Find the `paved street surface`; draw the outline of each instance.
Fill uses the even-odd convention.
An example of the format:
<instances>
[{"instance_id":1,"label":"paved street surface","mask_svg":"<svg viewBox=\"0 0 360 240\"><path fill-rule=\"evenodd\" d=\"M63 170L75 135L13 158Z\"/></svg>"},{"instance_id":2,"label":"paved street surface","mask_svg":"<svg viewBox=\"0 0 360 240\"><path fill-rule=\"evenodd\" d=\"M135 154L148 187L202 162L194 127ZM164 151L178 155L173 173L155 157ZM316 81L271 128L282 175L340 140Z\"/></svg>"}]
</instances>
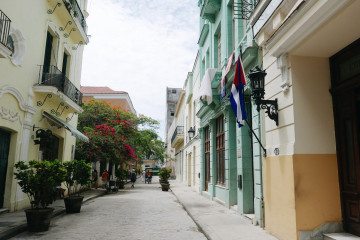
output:
<instances>
[{"instance_id":1,"label":"paved street surface","mask_svg":"<svg viewBox=\"0 0 360 240\"><path fill-rule=\"evenodd\" d=\"M52 220L51 226L49 231L42 233L34 233L24 232L11 239L106 239L143 240L147 239L160 240L192 239L201 240L206 238L198 229L196 225L171 192L162 192L158 180L154 177L152 185L141 183L139 178L134 189L130 189L130 184L126 185L126 190L119 191L118 193L112 193L92 200L86 203L82 208L80 214L62 215Z\"/></svg>"},{"instance_id":2,"label":"paved street surface","mask_svg":"<svg viewBox=\"0 0 360 240\"><path fill-rule=\"evenodd\" d=\"M234 210L228 209L222 205L214 201L208 199L183 184L176 182L172 182L172 188L174 193L183 206L209 239L214 240L277 240L277 239L258 226L254 226L251 224L251 220L242 216Z\"/></svg>"},{"instance_id":3,"label":"paved street surface","mask_svg":"<svg viewBox=\"0 0 360 240\"><path fill-rule=\"evenodd\" d=\"M236 212L204 197L185 185L175 181L171 181L171 192L162 192L157 177L153 177L153 184L144 184L138 179L135 188L131 189L128 183L125 190L121 190L117 193L112 193L96 198L90 198L83 206L80 214L64 214L52 219L50 231L42 233L30 233L26 231L11 239L90 239L109 240L113 239L128 240L193 240L277 240L258 226L253 226L249 220ZM24 216L17 216L21 213L9 213L0 217L0 223L8 216L13 215L24 221ZM93 189L87 194L100 196ZM63 207L63 200L57 202L59 208Z\"/></svg>"}]
</instances>

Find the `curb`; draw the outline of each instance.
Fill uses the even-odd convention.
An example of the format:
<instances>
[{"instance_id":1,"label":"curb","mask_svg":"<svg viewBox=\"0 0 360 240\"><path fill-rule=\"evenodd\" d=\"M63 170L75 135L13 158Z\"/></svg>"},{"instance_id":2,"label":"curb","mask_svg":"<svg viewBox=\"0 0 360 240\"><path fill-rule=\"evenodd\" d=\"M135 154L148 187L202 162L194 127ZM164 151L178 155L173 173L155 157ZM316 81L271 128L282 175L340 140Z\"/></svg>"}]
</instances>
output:
<instances>
[{"instance_id":1,"label":"curb","mask_svg":"<svg viewBox=\"0 0 360 240\"><path fill-rule=\"evenodd\" d=\"M27 230L27 224L26 219L22 222L14 225L10 228L0 233L0 240L6 240L11 238ZM106 194L105 190L104 192L97 195L91 196L82 201L85 203L95 198L102 196ZM56 217L66 213L66 211L65 209L61 209L53 213L52 218L51 216L52 219Z\"/></svg>"},{"instance_id":2,"label":"curb","mask_svg":"<svg viewBox=\"0 0 360 240\"><path fill-rule=\"evenodd\" d=\"M190 212L183 203L182 203L174 192L174 191L171 190L171 192L176 198L179 203L184 209L196 225L201 233L204 234L204 235L208 240L212 240L214 239L210 237L210 235L203 229L205 228L201 226L201 225Z\"/></svg>"}]
</instances>

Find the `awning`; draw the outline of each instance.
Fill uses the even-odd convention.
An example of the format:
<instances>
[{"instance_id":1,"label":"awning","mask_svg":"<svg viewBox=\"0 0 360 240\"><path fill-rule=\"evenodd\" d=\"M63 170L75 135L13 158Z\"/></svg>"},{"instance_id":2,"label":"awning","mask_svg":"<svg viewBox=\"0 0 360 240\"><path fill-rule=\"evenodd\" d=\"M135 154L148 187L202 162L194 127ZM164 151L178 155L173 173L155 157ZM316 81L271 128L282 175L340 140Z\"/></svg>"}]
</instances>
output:
<instances>
[{"instance_id":1,"label":"awning","mask_svg":"<svg viewBox=\"0 0 360 240\"><path fill-rule=\"evenodd\" d=\"M86 136L82 133L72 126L67 122L62 120L61 119L54 116L50 114L45 111L43 112L43 116L44 116L54 122L62 126L66 129L72 133L72 135L81 140L87 142L89 142L89 140L87 136Z\"/></svg>"}]
</instances>

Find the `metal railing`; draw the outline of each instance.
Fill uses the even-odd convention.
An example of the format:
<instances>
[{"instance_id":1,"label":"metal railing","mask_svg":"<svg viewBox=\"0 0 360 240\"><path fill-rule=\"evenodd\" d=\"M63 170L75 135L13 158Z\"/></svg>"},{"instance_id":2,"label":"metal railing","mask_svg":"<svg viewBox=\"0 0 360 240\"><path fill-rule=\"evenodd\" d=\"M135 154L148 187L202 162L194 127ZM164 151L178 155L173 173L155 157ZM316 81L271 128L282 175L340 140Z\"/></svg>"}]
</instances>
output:
<instances>
[{"instance_id":1,"label":"metal railing","mask_svg":"<svg viewBox=\"0 0 360 240\"><path fill-rule=\"evenodd\" d=\"M171 139L171 144L172 144L178 134L184 134L184 126L177 126L175 130Z\"/></svg>"},{"instance_id":2,"label":"metal railing","mask_svg":"<svg viewBox=\"0 0 360 240\"><path fill-rule=\"evenodd\" d=\"M78 4L77 0L63 0L64 3L67 9L71 15L77 19L80 23L86 35L87 31L87 26L86 21L82 13L82 11ZM70 6L69 4L70 2Z\"/></svg>"},{"instance_id":3,"label":"metal railing","mask_svg":"<svg viewBox=\"0 0 360 240\"><path fill-rule=\"evenodd\" d=\"M62 92L72 100L80 106L81 106L82 102L82 94L79 89L77 89L73 83L55 66L47 65L41 65L40 67L39 78L39 85L55 86L53 87L55 87Z\"/></svg>"},{"instance_id":4,"label":"metal railing","mask_svg":"<svg viewBox=\"0 0 360 240\"><path fill-rule=\"evenodd\" d=\"M0 9L0 43L1 43L13 52L13 50L11 46L8 41L10 29L11 21Z\"/></svg>"}]
</instances>

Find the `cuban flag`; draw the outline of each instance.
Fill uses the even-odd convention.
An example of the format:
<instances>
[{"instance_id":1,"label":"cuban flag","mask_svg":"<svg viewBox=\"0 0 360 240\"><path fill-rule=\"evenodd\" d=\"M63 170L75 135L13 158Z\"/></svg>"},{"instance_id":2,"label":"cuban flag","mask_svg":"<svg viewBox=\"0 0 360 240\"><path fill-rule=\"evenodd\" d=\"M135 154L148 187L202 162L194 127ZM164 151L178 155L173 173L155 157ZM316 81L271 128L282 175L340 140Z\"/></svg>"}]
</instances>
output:
<instances>
[{"instance_id":1,"label":"cuban flag","mask_svg":"<svg viewBox=\"0 0 360 240\"><path fill-rule=\"evenodd\" d=\"M239 57L237 63L236 69L231 91L230 95L230 99L231 105L232 108L236 117L236 120L240 128L244 125L245 121L247 118L245 110L245 106L243 92L244 85L246 84L245 75L243 68L242 63L240 56Z\"/></svg>"}]
</instances>

